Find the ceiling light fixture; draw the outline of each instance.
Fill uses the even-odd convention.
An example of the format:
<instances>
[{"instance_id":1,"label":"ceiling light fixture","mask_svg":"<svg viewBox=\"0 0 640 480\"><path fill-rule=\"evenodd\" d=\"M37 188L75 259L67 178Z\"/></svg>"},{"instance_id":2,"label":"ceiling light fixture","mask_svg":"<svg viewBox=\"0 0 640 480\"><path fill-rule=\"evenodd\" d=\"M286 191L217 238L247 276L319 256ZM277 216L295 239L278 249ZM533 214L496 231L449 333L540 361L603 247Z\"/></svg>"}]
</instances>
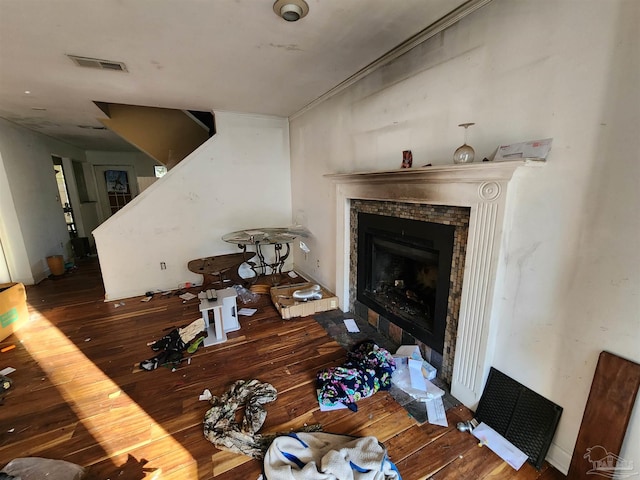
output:
<instances>
[{"instance_id":1,"label":"ceiling light fixture","mask_svg":"<svg viewBox=\"0 0 640 480\"><path fill-rule=\"evenodd\" d=\"M303 0L278 0L274 3L273 8L274 12L280 17L289 22L294 22L306 16L309 10L308 4Z\"/></svg>"}]
</instances>

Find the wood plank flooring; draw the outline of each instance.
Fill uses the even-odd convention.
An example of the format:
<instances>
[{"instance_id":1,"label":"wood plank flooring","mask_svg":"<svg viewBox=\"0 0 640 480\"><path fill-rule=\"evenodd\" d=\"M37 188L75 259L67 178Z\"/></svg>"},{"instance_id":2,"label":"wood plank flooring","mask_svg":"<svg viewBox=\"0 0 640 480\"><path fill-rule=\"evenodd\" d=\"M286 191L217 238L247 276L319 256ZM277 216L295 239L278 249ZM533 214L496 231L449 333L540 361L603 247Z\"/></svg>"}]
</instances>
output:
<instances>
[{"instance_id":1,"label":"wood plank flooring","mask_svg":"<svg viewBox=\"0 0 640 480\"><path fill-rule=\"evenodd\" d=\"M565 478L547 464L538 472L529 463L516 472L486 448L479 448L471 435L455 430L457 421L471 419L472 413L462 406L447 411L449 428L417 423L386 391L358 403L358 413L345 410L320 413L315 395L315 374L319 369L344 362L345 352L312 317L283 321L265 295L256 305L258 311L253 317L240 317L241 330L228 334L228 342L200 349L173 371L165 367L149 372L138 369L137 363L154 355L148 344L176 327L185 325L199 317L197 300L184 302L178 297L156 295L148 304L140 301L142 297L106 303L97 260L81 260L76 270L27 288L31 321L12 336L0 342L0 348L14 344L16 348L0 355L0 367L13 366L13 386L4 396L0 411L0 467L15 457L36 456L67 460L87 467L89 479L103 480L182 479L257 479L261 472L261 461L217 449L203 437L202 422L209 403L197 399L205 388L220 396L235 380L255 378L275 385L279 398L267 406L268 417L260 433L295 431L306 425L320 424L325 432L375 436L387 447L404 480L486 479L547 480Z\"/></svg>"}]
</instances>

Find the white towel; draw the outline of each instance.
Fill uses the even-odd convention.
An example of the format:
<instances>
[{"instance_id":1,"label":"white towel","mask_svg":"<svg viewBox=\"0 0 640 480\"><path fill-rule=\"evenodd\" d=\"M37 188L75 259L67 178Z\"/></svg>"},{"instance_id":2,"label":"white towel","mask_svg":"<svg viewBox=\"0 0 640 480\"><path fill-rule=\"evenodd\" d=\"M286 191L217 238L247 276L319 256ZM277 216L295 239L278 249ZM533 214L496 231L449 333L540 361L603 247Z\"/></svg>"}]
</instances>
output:
<instances>
[{"instance_id":1,"label":"white towel","mask_svg":"<svg viewBox=\"0 0 640 480\"><path fill-rule=\"evenodd\" d=\"M273 441L264 458L264 470L266 480L402 480L394 464L389 460L385 449L374 436L357 437L319 432L307 433L301 432L278 437Z\"/></svg>"}]
</instances>

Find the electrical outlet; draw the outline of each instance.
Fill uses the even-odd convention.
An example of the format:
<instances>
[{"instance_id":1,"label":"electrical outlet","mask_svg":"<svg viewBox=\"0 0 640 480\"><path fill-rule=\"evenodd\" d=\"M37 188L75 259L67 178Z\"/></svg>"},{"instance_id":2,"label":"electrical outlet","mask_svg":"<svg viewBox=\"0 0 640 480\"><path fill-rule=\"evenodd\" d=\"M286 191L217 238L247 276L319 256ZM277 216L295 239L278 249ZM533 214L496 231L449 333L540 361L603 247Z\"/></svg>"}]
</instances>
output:
<instances>
[{"instance_id":1,"label":"electrical outlet","mask_svg":"<svg viewBox=\"0 0 640 480\"><path fill-rule=\"evenodd\" d=\"M319 267L320 269L320 261L318 258L316 264L318 269Z\"/></svg>"},{"instance_id":2,"label":"electrical outlet","mask_svg":"<svg viewBox=\"0 0 640 480\"><path fill-rule=\"evenodd\" d=\"M164 262L160 262L160 266L161 270L166 270L166 263Z\"/></svg>"}]
</instances>

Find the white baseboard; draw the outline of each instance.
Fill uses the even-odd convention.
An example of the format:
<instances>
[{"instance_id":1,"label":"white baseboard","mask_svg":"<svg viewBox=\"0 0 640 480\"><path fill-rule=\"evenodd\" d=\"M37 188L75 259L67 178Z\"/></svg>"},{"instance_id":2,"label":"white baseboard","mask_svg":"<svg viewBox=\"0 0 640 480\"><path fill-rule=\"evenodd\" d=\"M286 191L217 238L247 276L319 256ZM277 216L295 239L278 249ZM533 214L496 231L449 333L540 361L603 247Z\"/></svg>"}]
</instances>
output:
<instances>
[{"instance_id":1,"label":"white baseboard","mask_svg":"<svg viewBox=\"0 0 640 480\"><path fill-rule=\"evenodd\" d=\"M559 447L555 443L551 443L550 447L547 454L546 459L549 463L566 476L568 472L571 461L572 454Z\"/></svg>"}]
</instances>

